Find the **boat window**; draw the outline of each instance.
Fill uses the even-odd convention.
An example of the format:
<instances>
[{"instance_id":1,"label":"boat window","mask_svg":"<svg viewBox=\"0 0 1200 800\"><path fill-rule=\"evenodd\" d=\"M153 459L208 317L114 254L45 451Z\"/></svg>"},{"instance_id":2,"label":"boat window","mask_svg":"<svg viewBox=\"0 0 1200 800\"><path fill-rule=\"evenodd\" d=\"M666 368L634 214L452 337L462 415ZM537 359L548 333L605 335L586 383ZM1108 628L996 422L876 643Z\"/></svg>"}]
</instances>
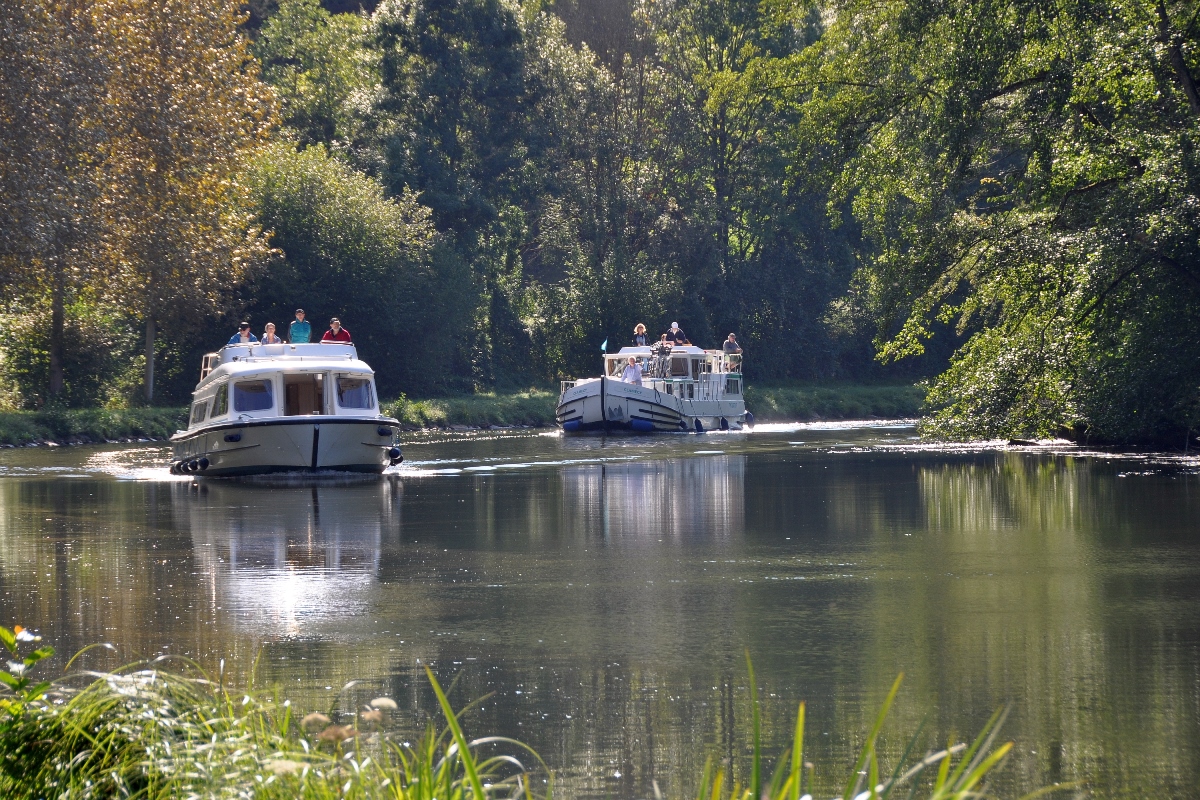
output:
<instances>
[{"instance_id":1,"label":"boat window","mask_svg":"<svg viewBox=\"0 0 1200 800\"><path fill-rule=\"evenodd\" d=\"M674 377L689 377L689 359L685 358L673 358L671 364L671 375Z\"/></svg>"},{"instance_id":2,"label":"boat window","mask_svg":"<svg viewBox=\"0 0 1200 800\"><path fill-rule=\"evenodd\" d=\"M247 412L273 409L273 397L272 384L270 380L254 380L252 381L239 381L234 384L234 408L236 412Z\"/></svg>"},{"instance_id":3,"label":"boat window","mask_svg":"<svg viewBox=\"0 0 1200 800\"><path fill-rule=\"evenodd\" d=\"M211 416L214 417L224 416L228 411L228 383L223 383L218 386L214 402Z\"/></svg>"},{"instance_id":4,"label":"boat window","mask_svg":"<svg viewBox=\"0 0 1200 800\"><path fill-rule=\"evenodd\" d=\"M371 383L370 379L347 376L337 376L337 394L339 407L353 409L369 409L374 407L371 389Z\"/></svg>"},{"instance_id":5,"label":"boat window","mask_svg":"<svg viewBox=\"0 0 1200 800\"><path fill-rule=\"evenodd\" d=\"M204 421L208 406L207 400L199 401L193 405L190 420L190 424L194 425Z\"/></svg>"},{"instance_id":6,"label":"boat window","mask_svg":"<svg viewBox=\"0 0 1200 800\"><path fill-rule=\"evenodd\" d=\"M740 380L729 378L726 382L726 393L731 394L740 394Z\"/></svg>"},{"instance_id":7,"label":"boat window","mask_svg":"<svg viewBox=\"0 0 1200 800\"><path fill-rule=\"evenodd\" d=\"M302 415L318 415L324 413L324 374L302 373L304 374L285 374L283 377L285 393L285 407L284 414L289 416Z\"/></svg>"}]
</instances>

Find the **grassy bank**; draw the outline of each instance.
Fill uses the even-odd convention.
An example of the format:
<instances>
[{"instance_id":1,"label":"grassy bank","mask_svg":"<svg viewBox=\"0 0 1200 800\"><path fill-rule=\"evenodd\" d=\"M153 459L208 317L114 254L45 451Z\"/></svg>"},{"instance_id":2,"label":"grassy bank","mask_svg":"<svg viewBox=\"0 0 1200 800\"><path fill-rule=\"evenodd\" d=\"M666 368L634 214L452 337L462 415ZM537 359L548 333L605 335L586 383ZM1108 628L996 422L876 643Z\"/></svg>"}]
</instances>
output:
<instances>
[{"instance_id":1,"label":"grassy bank","mask_svg":"<svg viewBox=\"0 0 1200 800\"><path fill-rule=\"evenodd\" d=\"M456 712L432 672L425 669L440 710L440 723L418 722L389 697L354 698L348 683L330 709L314 710L294 706L276 690L226 686L221 675L205 675L187 660L162 658L109 673L81 672L40 684L31 675L40 660L54 653L26 630L0 628L0 638L13 660L0 674L0 793L7 800L130 797L155 800L192 798L458 800L552 797L553 776L537 754L517 741L498 737L468 740L462 726L469 724L469 707ZM804 760L804 704L799 705L791 743L771 770L762 757L759 700L753 670L749 668L751 754L739 764L709 760L696 787L677 787L671 796L698 796L715 800L798 800L804 791L839 792L846 798L926 797L934 800L975 798L986 775L1003 760L1013 744L994 742L1003 714L998 711L972 745L956 745L910 762L923 748L917 736L891 772L882 771L876 742L901 680L896 680L852 767L821 770L822 781L815 787L813 767Z\"/></svg>"},{"instance_id":2,"label":"grassy bank","mask_svg":"<svg viewBox=\"0 0 1200 800\"><path fill-rule=\"evenodd\" d=\"M746 387L746 405L758 422L785 422L830 419L911 418L920 416L924 398L924 389L914 385L768 387L751 384Z\"/></svg>"},{"instance_id":3,"label":"grassy bank","mask_svg":"<svg viewBox=\"0 0 1200 800\"><path fill-rule=\"evenodd\" d=\"M136 408L132 409L76 409L27 412L0 412L0 444L15 445L52 442L60 444L103 442L124 439L164 439L186 424L186 408Z\"/></svg>"},{"instance_id":4,"label":"grassy bank","mask_svg":"<svg viewBox=\"0 0 1200 800\"><path fill-rule=\"evenodd\" d=\"M804 421L822 419L889 418L918 417L925 393L921 388L909 385L890 386L782 387L765 387L751 384L746 391L746 406L760 422ZM512 394L480 394L416 400L404 397L384 405L384 410L406 425L419 428L458 425L479 427L524 425L539 426L553 425L557 393L553 391L531 390Z\"/></svg>"},{"instance_id":5,"label":"grassy bank","mask_svg":"<svg viewBox=\"0 0 1200 800\"><path fill-rule=\"evenodd\" d=\"M186 408L137 408L133 409L76 409L30 412L0 412L0 445L21 445L53 442L59 444L91 443L125 439L164 439L186 424ZM925 392L914 386L765 387L751 384L746 391L746 405L760 422L804 421L822 419L893 418L919 416ZM486 393L437 398L415 399L404 397L383 404L383 411L412 428L433 428L457 425L475 427L502 426L553 426L557 392L533 389L509 394Z\"/></svg>"},{"instance_id":6,"label":"grassy bank","mask_svg":"<svg viewBox=\"0 0 1200 800\"><path fill-rule=\"evenodd\" d=\"M395 401L384 403L383 410L406 425L419 428L458 425L479 427L524 425L533 426L554 425L557 392L532 389L528 391L506 394L486 393L427 399L411 399L403 396Z\"/></svg>"}]
</instances>

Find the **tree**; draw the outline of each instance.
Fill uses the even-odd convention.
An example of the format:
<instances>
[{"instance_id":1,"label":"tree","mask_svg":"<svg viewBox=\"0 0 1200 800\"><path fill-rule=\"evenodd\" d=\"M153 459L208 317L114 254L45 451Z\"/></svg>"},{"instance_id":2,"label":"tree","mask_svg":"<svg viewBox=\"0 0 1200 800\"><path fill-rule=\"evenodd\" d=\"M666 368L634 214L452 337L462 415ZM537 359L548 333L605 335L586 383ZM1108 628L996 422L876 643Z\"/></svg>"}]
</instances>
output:
<instances>
[{"instance_id":1,"label":"tree","mask_svg":"<svg viewBox=\"0 0 1200 800\"><path fill-rule=\"evenodd\" d=\"M256 66L238 29L241 19L233 3L199 4L178 0L121 0L119 18L123 39L110 75L110 103L117 113L109 154L108 224L113 232L118 268L107 290L136 312L145 325L145 397L153 401L156 332L165 321L177 328L199 327L223 306L223 295L270 252L250 214L246 189L238 177L248 154L265 142L274 120L274 100L269 88L258 80Z\"/></svg>"},{"instance_id":2,"label":"tree","mask_svg":"<svg viewBox=\"0 0 1200 800\"><path fill-rule=\"evenodd\" d=\"M5 233L0 248L4 282L14 294L39 302L47 298L50 308L48 395L56 398L64 389L64 308L92 282L102 232L97 205L105 180L103 156L108 145L105 98L111 63L108 55L118 38L111 29L109 4L87 0L15 0L0 7L0 227Z\"/></svg>"},{"instance_id":3,"label":"tree","mask_svg":"<svg viewBox=\"0 0 1200 800\"><path fill-rule=\"evenodd\" d=\"M277 143L256 158L248 175L259 218L273 233L273 242L281 251L281 258L240 287L244 296L255 298L246 311L254 320L274 320L283 331L297 306L307 309L315 326L329 315L340 316L365 359L380 366L380 390L388 392L445 388L453 363L445 357L449 347L470 324L471 296L460 291L469 283L468 270L439 241L428 209L420 205L412 192L387 199L378 181L353 170L316 145L298 153L287 143Z\"/></svg>"},{"instance_id":4,"label":"tree","mask_svg":"<svg viewBox=\"0 0 1200 800\"><path fill-rule=\"evenodd\" d=\"M1197 21L1195 4L1121 0L1081 3L910 0L884 5L857 1L840 4L826 36L806 52L794 75L806 112L796 132L809 151L825 153L835 200L850 203L871 242L858 284L879 319L880 357L898 358L922 352L937 320L952 320L970 337L930 395L936 411L927 429L945 436L1044 435L1066 430L1114 441L1183 436L1194 424L1200 384L1197 301L1200 297L1200 163L1196 158L1200 111L1195 88Z\"/></svg>"},{"instance_id":5,"label":"tree","mask_svg":"<svg viewBox=\"0 0 1200 800\"><path fill-rule=\"evenodd\" d=\"M379 83L378 52L367 46L368 18L358 14L329 14L318 0L284 0L261 29L252 50L262 64L264 79L273 86L280 100L283 122L295 132L300 146L321 143L337 150L351 146L360 138L361 113L369 110Z\"/></svg>"}]
</instances>

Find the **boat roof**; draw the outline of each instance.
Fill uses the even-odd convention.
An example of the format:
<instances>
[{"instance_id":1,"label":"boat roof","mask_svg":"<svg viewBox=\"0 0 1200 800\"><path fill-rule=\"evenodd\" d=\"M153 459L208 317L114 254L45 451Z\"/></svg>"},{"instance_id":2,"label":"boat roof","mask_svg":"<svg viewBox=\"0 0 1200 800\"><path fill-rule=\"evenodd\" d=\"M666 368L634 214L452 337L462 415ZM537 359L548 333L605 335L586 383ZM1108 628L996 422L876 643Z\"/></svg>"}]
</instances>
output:
<instances>
[{"instance_id":1,"label":"boat roof","mask_svg":"<svg viewBox=\"0 0 1200 800\"><path fill-rule=\"evenodd\" d=\"M605 355L609 358L617 357L642 356L651 356L653 353L653 348L649 346L629 346L621 348L618 353L614 354L610 353ZM674 345L671 350L672 356L685 355L691 355L702 356L721 351L707 351L701 348L691 345Z\"/></svg>"},{"instance_id":2,"label":"boat roof","mask_svg":"<svg viewBox=\"0 0 1200 800\"><path fill-rule=\"evenodd\" d=\"M208 357L211 370L197 385L197 390L213 381L235 376L247 376L281 371L298 372L333 370L373 375L372 368L359 358L354 345L345 343L315 343L266 345L258 343L227 345Z\"/></svg>"}]
</instances>

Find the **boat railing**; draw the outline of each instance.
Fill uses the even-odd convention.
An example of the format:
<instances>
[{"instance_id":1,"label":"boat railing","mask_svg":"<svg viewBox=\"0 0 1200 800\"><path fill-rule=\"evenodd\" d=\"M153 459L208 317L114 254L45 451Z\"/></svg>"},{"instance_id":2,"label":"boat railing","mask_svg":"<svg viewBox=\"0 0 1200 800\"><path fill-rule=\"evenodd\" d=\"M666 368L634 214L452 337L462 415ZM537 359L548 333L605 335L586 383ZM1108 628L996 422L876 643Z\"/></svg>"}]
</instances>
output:
<instances>
[{"instance_id":1,"label":"boat railing","mask_svg":"<svg viewBox=\"0 0 1200 800\"><path fill-rule=\"evenodd\" d=\"M560 398L570 389L575 387L577 381L573 380L564 380L560 382Z\"/></svg>"}]
</instances>

